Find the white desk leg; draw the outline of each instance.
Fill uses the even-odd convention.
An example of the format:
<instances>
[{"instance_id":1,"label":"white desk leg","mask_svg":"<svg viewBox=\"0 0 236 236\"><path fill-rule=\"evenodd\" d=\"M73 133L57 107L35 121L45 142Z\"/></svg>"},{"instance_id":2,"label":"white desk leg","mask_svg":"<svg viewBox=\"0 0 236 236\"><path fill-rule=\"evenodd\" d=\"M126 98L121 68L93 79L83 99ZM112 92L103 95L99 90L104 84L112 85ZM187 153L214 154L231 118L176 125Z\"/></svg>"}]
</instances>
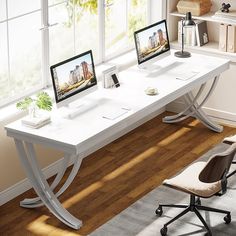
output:
<instances>
[{"instance_id":1,"label":"white desk leg","mask_svg":"<svg viewBox=\"0 0 236 236\"><path fill-rule=\"evenodd\" d=\"M184 96L186 104L188 105L186 109L178 114L173 116L168 116L163 118L163 122L168 123L174 123L182 121L189 117L193 115L198 119L206 126L210 129L216 132L221 132L223 131L223 127L212 121L204 112L201 108L205 102L209 99L210 96L213 91L214 90L220 76L216 76L214 79L212 84L208 92L205 96L200 104L197 103L197 100L200 96L205 86L205 84L203 84L200 88L198 92L194 97L192 93L190 92Z\"/></svg>"},{"instance_id":2,"label":"white desk leg","mask_svg":"<svg viewBox=\"0 0 236 236\"><path fill-rule=\"evenodd\" d=\"M194 114L196 118L200 120L205 126L214 131L219 133L223 131L223 126L222 126L218 124L212 120L211 120L209 116L207 116L205 112L201 109L203 108L196 108L199 106L197 102L193 108L195 110L195 114ZM186 95L185 100L186 98L189 102L190 101L194 98L193 97L192 93L190 93Z\"/></svg>"},{"instance_id":3,"label":"white desk leg","mask_svg":"<svg viewBox=\"0 0 236 236\"><path fill-rule=\"evenodd\" d=\"M60 168L53 182L50 186L50 189L53 191L55 188L60 182L68 166L71 155L65 155L65 157L64 157ZM31 198L27 199L27 198L20 202L20 206L28 208L33 208L38 207L43 205L43 204L39 197L35 197L37 198Z\"/></svg>"},{"instance_id":4,"label":"white desk leg","mask_svg":"<svg viewBox=\"0 0 236 236\"><path fill-rule=\"evenodd\" d=\"M82 159L75 157L75 161L72 169L67 179L63 185L58 191L59 192L55 193L55 196L58 197L68 188L76 176L76 174L77 174L82 162ZM44 205L40 199L39 197L37 198L27 199L23 200L20 204L22 207L28 208L32 208L39 207ZM54 183L54 181L50 187L52 191L59 183L64 174L64 172L62 176L62 173L64 170L62 165L62 171L59 172L57 176L60 176L56 182L56 186ZM67 168L68 164L69 161L66 163L65 169ZM57 177L54 179L56 180ZM69 160L69 157L67 159ZM64 163L65 162L61 163L64 164Z\"/></svg>"},{"instance_id":5,"label":"white desk leg","mask_svg":"<svg viewBox=\"0 0 236 236\"><path fill-rule=\"evenodd\" d=\"M15 139L15 142L21 162L27 174L30 181L36 192L46 207L61 221L70 227L75 229L79 229L82 225L82 222L69 213L60 203L57 198L51 190L46 180L45 179L41 170L38 166L37 162L34 148L32 144L25 141L26 147L21 140ZM26 153L25 147L28 151Z\"/></svg>"},{"instance_id":6,"label":"white desk leg","mask_svg":"<svg viewBox=\"0 0 236 236\"><path fill-rule=\"evenodd\" d=\"M163 122L168 123L173 123L178 121L180 120L176 120L179 118L186 115L187 114L191 111L193 110L191 109L194 103L196 103L198 98L199 98L202 93L204 88L205 88L206 84L205 82L204 84L202 84L199 90L194 98L192 102L187 103L185 103L189 105L181 112L175 115L169 116L167 116L163 118Z\"/></svg>"}]
</instances>

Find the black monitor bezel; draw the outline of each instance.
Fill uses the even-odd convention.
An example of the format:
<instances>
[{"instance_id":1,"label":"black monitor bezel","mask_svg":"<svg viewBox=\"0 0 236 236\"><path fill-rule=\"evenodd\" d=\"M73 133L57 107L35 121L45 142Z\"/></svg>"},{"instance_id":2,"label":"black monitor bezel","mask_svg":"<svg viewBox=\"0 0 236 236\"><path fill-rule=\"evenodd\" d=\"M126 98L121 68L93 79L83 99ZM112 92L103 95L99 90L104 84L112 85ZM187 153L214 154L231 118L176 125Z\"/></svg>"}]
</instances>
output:
<instances>
[{"instance_id":1,"label":"black monitor bezel","mask_svg":"<svg viewBox=\"0 0 236 236\"><path fill-rule=\"evenodd\" d=\"M167 28L167 24L166 19L164 19L148 26L138 30L134 32L134 36L136 52L138 63L139 65L152 59L159 56L160 55L169 51L170 51L170 46L168 32ZM160 24L161 24L164 23L165 25L166 32L166 36L168 44L168 50L162 51L159 53L155 55L155 54L151 56L144 60L140 61L138 52L137 39L137 34L139 34L139 33L148 29L156 26Z\"/></svg>"},{"instance_id":2,"label":"black monitor bezel","mask_svg":"<svg viewBox=\"0 0 236 236\"><path fill-rule=\"evenodd\" d=\"M66 60L60 62L51 66L50 65L50 70L53 86L56 103L62 102L63 101L79 93L92 87L97 85L97 78L96 76L94 62L93 57L92 50L88 50L88 51L82 53ZM89 86L76 91L60 99L58 97L55 82L53 70L54 69L57 67L67 63L71 61L75 60L80 57L82 57L88 54L90 54L91 58L92 65L92 69L94 74L95 83Z\"/></svg>"}]
</instances>

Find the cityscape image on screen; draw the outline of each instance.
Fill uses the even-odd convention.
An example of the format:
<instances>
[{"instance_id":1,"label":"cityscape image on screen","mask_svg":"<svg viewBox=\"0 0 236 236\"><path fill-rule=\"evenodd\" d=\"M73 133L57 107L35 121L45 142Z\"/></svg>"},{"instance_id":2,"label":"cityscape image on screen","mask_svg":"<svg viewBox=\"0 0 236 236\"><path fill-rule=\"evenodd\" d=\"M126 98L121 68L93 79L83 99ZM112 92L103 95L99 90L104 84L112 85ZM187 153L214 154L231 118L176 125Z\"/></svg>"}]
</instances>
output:
<instances>
[{"instance_id":1,"label":"cityscape image on screen","mask_svg":"<svg viewBox=\"0 0 236 236\"><path fill-rule=\"evenodd\" d=\"M169 50L170 49L167 30L166 23L165 19L162 21L157 23L137 31L134 34L135 38L136 48L138 58L138 62L141 63L160 54Z\"/></svg>"},{"instance_id":2,"label":"cityscape image on screen","mask_svg":"<svg viewBox=\"0 0 236 236\"><path fill-rule=\"evenodd\" d=\"M62 100L86 89L92 86L97 84L92 56L92 52L89 51L67 60L51 67L51 71L53 82L56 98L57 102Z\"/></svg>"}]
</instances>

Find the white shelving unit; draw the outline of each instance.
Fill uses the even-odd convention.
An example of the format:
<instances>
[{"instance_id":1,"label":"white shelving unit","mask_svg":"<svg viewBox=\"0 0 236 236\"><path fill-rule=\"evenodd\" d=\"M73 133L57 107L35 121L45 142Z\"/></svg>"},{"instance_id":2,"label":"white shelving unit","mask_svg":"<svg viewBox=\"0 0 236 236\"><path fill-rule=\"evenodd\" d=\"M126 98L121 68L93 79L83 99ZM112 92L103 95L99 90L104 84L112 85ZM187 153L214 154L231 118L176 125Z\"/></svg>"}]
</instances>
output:
<instances>
[{"instance_id":1,"label":"white shelving unit","mask_svg":"<svg viewBox=\"0 0 236 236\"><path fill-rule=\"evenodd\" d=\"M219 38L219 25L222 23L236 25L236 20L231 20L214 17L215 12L219 9L222 1L218 0L213 0L212 5L211 12L201 16L193 16L193 19L203 20L207 22L209 39L209 43L201 47L196 46L192 47L187 46L185 48L194 52L199 52L205 54L205 53L215 55L222 57L227 58L232 62L236 62L236 53L223 52L218 50ZM177 12L176 6L179 0L167 0L167 12L168 26L169 36L171 43L172 48L179 50L180 46L178 43L178 22L184 15ZM236 1L232 1L231 4L232 8L236 9Z\"/></svg>"},{"instance_id":2,"label":"white shelving unit","mask_svg":"<svg viewBox=\"0 0 236 236\"><path fill-rule=\"evenodd\" d=\"M213 16L215 15L215 12L210 12L206 14L201 16L193 16L194 19L203 20L208 22L223 23L227 24L236 25L236 19L234 20L224 19ZM176 11L175 12L171 12L170 15L179 17L183 17L186 15L182 14L181 14Z\"/></svg>"}]
</instances>

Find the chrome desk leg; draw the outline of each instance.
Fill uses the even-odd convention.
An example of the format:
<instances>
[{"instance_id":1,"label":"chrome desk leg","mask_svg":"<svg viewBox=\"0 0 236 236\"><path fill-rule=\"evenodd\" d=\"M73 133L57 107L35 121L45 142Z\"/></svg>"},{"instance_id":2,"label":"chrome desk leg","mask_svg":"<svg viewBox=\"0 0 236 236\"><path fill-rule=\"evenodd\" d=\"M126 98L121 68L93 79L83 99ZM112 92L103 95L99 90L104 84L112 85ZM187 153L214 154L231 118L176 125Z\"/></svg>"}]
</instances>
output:
<instances>
[{"instance_id":1,"label":"chrome desk leg","mask_svg":"<svg viewBox=\"0 0 236 236\"><path fill-rule=\"evenodd\" d=\"M34 147L31 143L25 142L25 147L21 140L15 139L15 144L22 164L34 189L46 207L61 221L70 227L75 229L79 229L82 225L81 221L72 215L63 207L54 194L51 190L47 182L44 177L42 172L38 165L36 158Z\"/></svg>"},{"instance_id":2,"label":"chrome desk leg","mask_svg":"<svg viewBox=\"0 0 236 236\"><path fill-rule=\"evenodd\" d=\"M208 92L205 96L200 104L198 104L197 100L200 96L202 93L205 86L205 84L201 85L200 89L199 90L195 96L193 96L192 92L187 93L184 97L185 101L188 107L178 114L177 115L169 116L163 118L163 122L168 123L174 123L182 121L189 117L193 115L198 119L206 126L210 129L216 132L222 132L223 128L223 127L212 121L204 112L201 108L205 102L209 99L210 96L213 91L214 90L220 76L216 76L214 79L212 84Z\"/></svg>"},{"instance_id":3,"label":"chrome desk leg","mask_svg":"<svg viewBox=\"0 0 236 236\"><path fill-rule=\"evenodd\" d=\"M202 108L197 109L196 107L197 106L199 106L197 102L196 103L196 104L197 105L192 108L195 109L195 114L194 114L196 118L200 120L205 126L214 131L219 133L223 131L223 126L220 125L215 122L208 117L202 109ZM193 97L192 93L190 93L186 95L185 98L186 99L191 101Z\"/></svg>"},{"instance_id":4,"label":"chrome desk leg","mask_svg":"<svg viewBox=\"0 0 236 236\"><path fill-rule=\"evenodd\" d=\"M70 157L69 155L65 155L65 157L64 157L59 170L56 176L56 177L50 187L52 191L55 189L55 188L60 182L67 168L69 163ZM20 202L21 207L32 208L43 205L43 204L39 197L35 197L37 198L27 198Z\"/></svg>"},{"instance_id":5,"label":"chrome desk leg","mask_svg":"<svg viewBox=\"0 0 236 236\"><path fill-rule=\"evenodd\" d=\"M197 102L197 100L202 93L202 92L206 85L206 83L202 84L200 88L192 102L185 103L189 105L181 112L175 115L169 116L167 116L163 118L163 122L168 123L173 123L178 121L180 120L176 120L179 118L183 116L185 117L185 115L193 109L191 109L193 105L193 104Z\"/></svg>"},{"instance_id":6,"label":"chrome desk leg","mask_svg":"<svg viewBox=\"0 0 236 236\"><path fill-rule=\"evenodd\" d=\"M71 171L67 179L63 185L59 190L59 191L55 193L56 197L59 197L70 185L74 179L76 175L77 174L82 162L82 159L75 157L76 158ZM69 162L71 156L65 155L64 160L62 164L61 169L58 173L54 181L50 187L52 191L57 185L58 185L64 174ZM45 204L41 201L39 197L36 198L29 199L25 199L19 204L23 207L28 208L32 208L39 207Z\"/></svg>"}]
</instances>

